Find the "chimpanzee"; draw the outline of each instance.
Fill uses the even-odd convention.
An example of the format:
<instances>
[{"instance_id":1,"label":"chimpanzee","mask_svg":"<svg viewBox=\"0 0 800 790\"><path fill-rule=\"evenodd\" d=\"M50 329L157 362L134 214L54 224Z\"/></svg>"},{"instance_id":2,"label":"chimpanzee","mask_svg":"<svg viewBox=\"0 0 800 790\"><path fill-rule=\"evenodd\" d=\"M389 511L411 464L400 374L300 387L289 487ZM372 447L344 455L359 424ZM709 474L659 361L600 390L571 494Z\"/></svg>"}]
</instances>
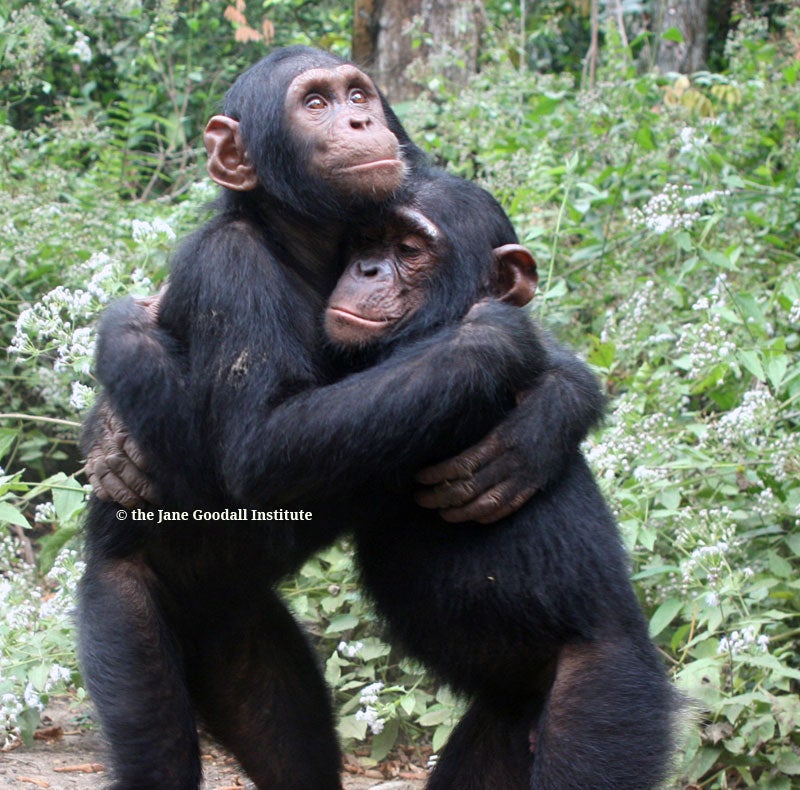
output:
<instances>
[{"instance_id":1,"label":"chimpanzee","mask_svg":"<svg viewBox=\"0 0 800 790\"><path fill-rule=\"evenodd\" d=\"M304 637L273 590L274 583L347 526L348 508L335 500L316 509L313 522L296 525L183 519L183 513L220 511L244 503L260 506L325 503L318 482L303 469L278 488L270 484L268 470L283 467L289 441L309 452L323 481L340 455L313 450L317 437L296 423L280 426L281 409L291 402L302 411L306 390L332 378L332 370L319 342L319 316L337 278L344 229L369 205L391 198L403 182L424 178L428 166L368 77L340 59L304 47L275 52L240 78L228 94L223 115L214 117L206 130L210 174L226 190L214 218L180 246L154 328L142 309L128 301L111 308L101 327L97 371L108 403L147 453L171 523L157 524L155 509L119 524L121 511L110 502L93 501L87 525L87 567L79 599L80 648L85 677L111 746L115 788L195 788L200 776L195 714L234 752L259 788L338 789L339 756L327 693ZM512 478L523 480L521 497L504 498L500 509L513 509L560 472L562 456L570 452L599 414L601 399L585 369L565 354L564 365L530 389L521 405L480 444L456 457L450 466L463 480L461 497L436 489L428 496L454 518L483 513ZM420 457L431 455L423 431L408 427L447 418L458 436L481 415L485 393L455 395L451 374L428 379L426 400L407 403L401 395L418 356L429 360L433 339L425 338L390 364L374 366L330 386L340 414L354 392L374 423L396 425L400 447L419 441ZM504 389L509 381L522 384L527 363L510 338L522 317L507 318L488 333L513 352L489 359L478 343L464 350L464 364ZM88 422L89 445L102 433L103 405ZM350 477L363 470L357 454L348 459ZM531 458L530 469L519 469L516 457ZM430 481L441 480L441 468L428 472ZM436 406L447 399L452 409L447 415ZM446 312L446 282L439 307Z\"/></svg>"},{"instance_id":2,"label":"chimpanzee","mask_svg":"<svg viewBox=\"0 0 800 790\"><path fill-rule=\"evenodd\" d=\"M649 638L647 624L628 581L627 562L614 521L579 450L572 451L560 475L513 514L489 528L475 524L443 525L436 515L413 505L412 467L392 475L396 449L386 437L406 413L395 405L396 393L384 391L383 422L338 413L349 405L318 390L298 416L326 415L303 430L317 433L320 451L338 447L343 466L353 474L376 468L382 484L366 486L357 504L356 555L364 583L395 640L458 691L468 695L472 704L446 745L428 786L432 790L573 790L583 789L644 790L658 786L665 776L674 747L672 733L678 700ZM516 351L532 361L527 375L548 375L546 350L534 326L519 327L519 314L500 305L472 304L481 296L519 292L533 271L526 252L493 209L493 200L477 186L440 174L416 185L413 203L396 208L352 250L346 270L330 298L325 323L330 340L358 357L392 366L427 340L436 341L403 386L402 397L427 399L427 382L449 372L453 389L432 405L434 419L424 420L424 439L406 422L416 451L425 443L443 457L476 438L509 409L517 388L536 384L507 379L499 391L495 360ZM459 430L435 415L460 412L465 391L475 416ZM465 352L479 343L487 358L476 369ZM513 336L496 330L512 318L518 325ZM346 486L345 469L336 469L331 485ZM336 435L338 418L349 425ZM434 457L416 456L413 461L433 462ZM541 429L546 442L552 425Z\"/></svg>"}]
</instances>

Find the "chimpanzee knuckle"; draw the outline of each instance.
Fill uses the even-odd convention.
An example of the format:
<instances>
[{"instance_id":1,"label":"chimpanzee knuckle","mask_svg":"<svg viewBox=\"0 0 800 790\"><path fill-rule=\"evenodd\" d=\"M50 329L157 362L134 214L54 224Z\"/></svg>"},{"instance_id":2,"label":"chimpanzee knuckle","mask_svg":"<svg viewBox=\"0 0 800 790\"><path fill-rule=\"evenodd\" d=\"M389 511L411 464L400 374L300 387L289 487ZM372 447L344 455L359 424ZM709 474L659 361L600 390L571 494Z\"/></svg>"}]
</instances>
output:
<instances>
[{"instance_id":1,"label":"chimpanzee knuckle","mask_svg":"<svg viewBox=\"0 0 800 790\"><path fill-rule=\"evenodd\" d=\"M453 459L450 467L450 479L462 479L471 477L481 465L482 460L482 456L479 450L471 449Z\"/></svg>"},{"instance_id":2,"label":"chimpanzee knuckle","mask_svg":"<svg viewBox=\"0 0 800 790\"><path fill-rule=\"evenodd\" d=\"M124 453L139 470L145 472L150 468L146 454L142 450L138 442L130 436L127 436L122 447Z\"/></svg>"},{"instance_id":3,"label":"chimpanzee knuckle","mask_svg":"<svg viewBox=\"0 0 800 790\"><path fill-rule=\"evenodd\" d=\"M493 491L485 493L461 507L454 507L441 511L442 519L452 523L458 523L468 521L476 521L480 523L492 523L500 518L499 512L503 506L502 502L499 502Z\"/></svg>"},{"instance_id":4,"label":"chimpanzee knuckle","mask_svg":"<svg viewBox=\"0 0 800 790\"><path fill-rule=\"evenodd\" d=\"M107 469L118 475L122 473L130 463L128 457L121 451L114 451L106 454L103 458L103 462Z\"/></svg>"},{"instance_id":5,"label":"chimpanzee knuckle","mask_svg":"<svg viewBox=\"0 0 800 790\"><path fill-rule=\"evenodd\" d=\"M126 487L137 492L142 488L147 485L147 479L138 468L131 464L125 464L118 473L118 476Z\"/></svg>"},{"instance_id":6,"label":"chimpanzee knuckle","mask_svg":"<svg viewBox=\"0 0 800 790\"><path fill-rule=\"evenodd\" d=\"M470 477L450 484L445 484L441 487L441 494L445 503L444 507L458 507L466 504L474 500L478 492L478 487L474 477Z\"/></svg>"},{"instance_id":7,"label":"chimpanzee knuckle","mask_svg":"<svg viewBox=\"0 0 800 790\"><path fill-rule=\"evenodd\" d=\"M117 476L110 472L99 479L99 486L96 492L99 498L109 501L113 501L124 505L126 500L129 495L129 490ZM100 491L105 495L100 497Z\"/></svg>"},{"instance_id":8,"label":"chimpanzee knuckle","mask_svg":"<svg viewBox=\"0 0 800 790\"><path fill-rule=\"evenodd\" d=\"M414 493L414 500L418 505L427 509L440 509L444 505L439 501L436 489L424 489L418 490Z\"/></svg>"}]
</instances>

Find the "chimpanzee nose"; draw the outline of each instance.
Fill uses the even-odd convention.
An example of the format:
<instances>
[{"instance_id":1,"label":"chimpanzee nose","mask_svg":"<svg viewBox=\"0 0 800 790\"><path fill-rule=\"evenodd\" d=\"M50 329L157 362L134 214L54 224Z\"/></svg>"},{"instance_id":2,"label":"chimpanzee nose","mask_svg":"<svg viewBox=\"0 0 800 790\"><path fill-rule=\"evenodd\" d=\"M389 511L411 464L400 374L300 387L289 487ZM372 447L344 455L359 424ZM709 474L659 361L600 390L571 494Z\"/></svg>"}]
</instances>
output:
<instances>
[{"instance_id":1,"label":"chimpanzee nose","mask_svg":"<svg viewBox=\"0 0 800 790\"><path fill-rule=\"evenodd\" d=\"M370 123L370 117L365 113L359 113L351 115L350 120L350 124L351 128L356 129L365 129Z\"/></svg>"},{"instance_id":2,"label":"chimpanzee nose","mask_svg":"<svg viewBox=\"0 0 800 790\"><path fill-rule=\"evenodd\" d=\"M358 261L356 268L356 273L359 278L380 279L391 277L391 268L389 263L379 258L365 258Z\"/></svg>"}]
</instances>

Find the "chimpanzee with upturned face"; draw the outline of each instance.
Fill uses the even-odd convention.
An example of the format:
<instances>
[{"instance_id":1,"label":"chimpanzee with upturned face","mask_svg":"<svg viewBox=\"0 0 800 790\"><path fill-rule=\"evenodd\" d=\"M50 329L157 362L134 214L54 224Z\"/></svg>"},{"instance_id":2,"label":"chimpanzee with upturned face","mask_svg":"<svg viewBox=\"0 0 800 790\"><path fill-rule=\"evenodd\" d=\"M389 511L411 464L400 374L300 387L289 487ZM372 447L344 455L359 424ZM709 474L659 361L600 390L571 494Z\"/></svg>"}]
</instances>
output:
<instances>
[{"instance_id":1,"label":"chimpanzee with upturned face","mask_svg":"<svg viewBox=\"0 0 800 790\"><path fill-rule=\"evenodd\" d=\"M471 523L448 526L412 502L413 467L390 467L396 448L353 424L353 437L342 457L379 471L380 481L365 487L354 515L357 560L364 583L394 639L456 690L469 696L471 706L443 750L428 786L432 790L601 790L648 790L663 782L673 751L673 723L678 701L649 637L647 624L628 581L628 567L616 525L579 450L571 453L561 474L516 512L489 528ZM411 202L397 207L359 238L326 310L326 333L335 345L357 359L388 365L432 337L437 344L404 386L411 392L446 366L457 389L435 403L440 413L464 408L456 402L465 391L473 394L475 419L448 432L438 430L448 421L427 421L429 446L444 457L476 438L509 410L520 382L508 378L499 390L492 359L516 352L505 343L520 343L519 353L535 359L530 340L540 345L526 386L536 392L537 378L552 375L552 362L533 324L514 334L489 334L515 311L486 301L469 308L477 298L498 295L513 302L520 290L536 287L533 260L492 208L494 201L477 187L441 173L416 186ZM470 366L463 349L479 339L487 354L484 371ZM335 445L338 440L319 425L321 441ZM314 406L335 421L323 397ZM413 461L434 462L436 457L417 457Z\"/></svg>"},{"instance_id":2,"label":"chimpanzee with upturned face","mask_svg":"<svg viewBox=\"0 0 800 790\"><path fill-rule=\"evenodd\" d=\"M340 248L346 226L369 206L390 199L403 182L426 178L426 163L365 74L327 54L300 47L271 56L239 79L206 132L211 176L226 189L216 217L181 246L153 328L143 309L129 301L111 307L101 326L97 370L108 403L148 454L164 509L174 513L297 504L316 513L310 525L189 520L119 522L115 505L94 500L87 525L88 563L80 594L80 645L85 677L111 746L116 788L195 788L200 774L194 718L197 714L236 755L259 788L338 788L339 758L327 694L305 639L273 590L273 584L345 528L352 503L338 501L328 482L345 470L351 487L367 477L361 445L340 464L348 443L321 450L315 425L326 418L306 395L336 374L319 343L319 317L340 270ZM382 447L389 469L400 461L419 470L433 453L424 424L444 424L453 435L465 435L511 381L521 392L541 349L513 341L525 317L510 314L475 337L480 315L465 321L464 366L480 373L483 392L462 391L443 364L412 394L406 387L420 359L430 361L437 338L423 338L394 358L325 387L337 417L349 411L344 436L353 425L393 428ZM528 492L503 498L499 510L509 511L559 473L564 458L599 414L601 399L586 369L568 359L527 393L527 399L501 424L483 422L490 438L428 474L434 483L445 475L459 477L460 495L441 485L431 490L428 503L455 518L480 517L501 491ZM487 356L484 335L514 351ZM89 425L88 443L103 430L99 410ZM530 469L520 476L516 456L533 457Z\"/></svg>"},{"instance_id":3,"label":"chimpanzee with upturned face","mask_svg":"<svg viewBox=\"0 0 800 790\"><path fill-rule=\"evenodd\" d=\"M85 440L90 446L103 431L103 415L109 403L147 454L166 511L182 513L221 511L236 505L235 492L254 466L253 451L243 449L249 435L276 404L319 381L322 370L318 348L318 318L338 274L342 233L364 205L391 198L406 176L426 162L369 78L358 69L327 53L300 47L273 53L238 79L226 97L223 114L211 119L205 133L211 177L225 188L215 217L181 245L174 260L170 286L160 299L157 325L140 347L123 345L146 311L123 302L110 310L101 340L108 353L98 357L98 377L107 386L102 405L90 418ZM94 500L86 527L87 569L79 591L79 638L83 672L110 746L115 788L197 788L201 773L195 719L198 714L231 749L260 788L339 789L340 758L328 693L308 643L272 587L342 528L332 510L317 511L315 520L298 526L193 520L157 524L153 521L118 521L116 503Z\"/></svg>"}]
</instances>

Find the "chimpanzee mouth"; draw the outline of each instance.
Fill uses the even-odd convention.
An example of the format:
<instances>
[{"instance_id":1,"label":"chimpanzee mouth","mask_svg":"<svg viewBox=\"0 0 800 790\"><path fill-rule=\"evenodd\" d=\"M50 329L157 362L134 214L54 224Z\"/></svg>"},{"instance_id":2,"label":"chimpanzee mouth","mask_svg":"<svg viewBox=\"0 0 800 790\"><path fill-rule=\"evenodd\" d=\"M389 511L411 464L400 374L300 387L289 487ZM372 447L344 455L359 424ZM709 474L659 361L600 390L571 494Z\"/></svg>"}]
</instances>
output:
<instances>
[{"instance_id":1,"label":"chimpanzee mouth","mask_svg":"<svg viewBox=\"0 0 800 790\"><path fill-rule=\"evenodd\" d=\"M401 159L395 157L376 160L356 164L340 168L339 172L343 173L364 172L389 168L396 169L399 167L403 167L403 163Z\"/></svg>"},{"instance_id":2,"label":"chimpanzee mouth","mask_svg":"<svg viewBox=\"0 0 800 790\"><path fill-rule=\"evenodd\" d=\"M379 319L371 319L352 312L346 309L334 306L328 306L328 312L342 320L365 327L382 328L395 323L403 317L395 317L389 316Z\"/></svg>"}]
</instances>

